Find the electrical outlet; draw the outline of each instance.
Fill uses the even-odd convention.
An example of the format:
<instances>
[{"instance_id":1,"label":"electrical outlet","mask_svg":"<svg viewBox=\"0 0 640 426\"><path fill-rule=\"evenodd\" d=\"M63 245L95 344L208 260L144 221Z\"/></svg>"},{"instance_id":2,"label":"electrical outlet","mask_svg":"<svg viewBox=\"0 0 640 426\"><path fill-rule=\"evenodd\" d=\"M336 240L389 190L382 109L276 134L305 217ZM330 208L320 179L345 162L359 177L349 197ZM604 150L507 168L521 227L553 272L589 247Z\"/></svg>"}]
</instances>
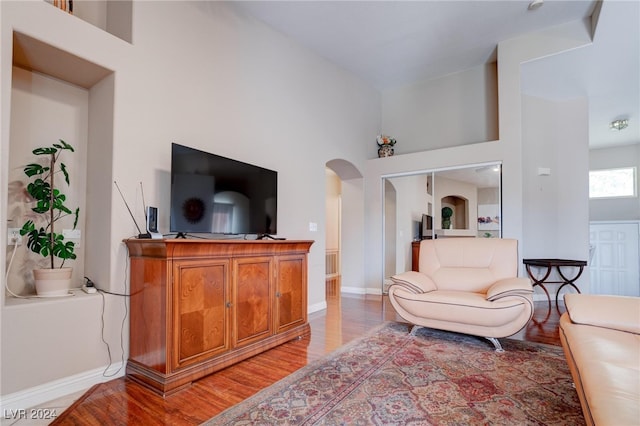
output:
<instances>
[{"instance_id":1,"label":"electrical outlet","mask_svg":"<svg viewBox=\"0 0 640 426\"><path fill-rule=\"evenodd\" d=\"M76 249L80 248L81 244L81 231L78 229L63 229L62 234L65 239L70 241L73 242Z\"/></svg>"},{"instance_id":2,"label":"electrical outlet","mask_svg":"<svg viewBox=\"0 0 640 426\"><path fill-rule=\"evenodd\" d=\"M80 239L81 237L81 231L78 229L63 229L62 233L64 238L67 239Z\"/></svg>"},{"instance_id":3,"label":"electrical outlet","mask_svg":"<svg viewBox=\"0 0 640 426\"><path fill-rule=\"evenodd\" d=\"M7 245L21 245L22 243L22 237L20 234L20 228L8 228L7 235Z\"/></svg>"}]
</instances>

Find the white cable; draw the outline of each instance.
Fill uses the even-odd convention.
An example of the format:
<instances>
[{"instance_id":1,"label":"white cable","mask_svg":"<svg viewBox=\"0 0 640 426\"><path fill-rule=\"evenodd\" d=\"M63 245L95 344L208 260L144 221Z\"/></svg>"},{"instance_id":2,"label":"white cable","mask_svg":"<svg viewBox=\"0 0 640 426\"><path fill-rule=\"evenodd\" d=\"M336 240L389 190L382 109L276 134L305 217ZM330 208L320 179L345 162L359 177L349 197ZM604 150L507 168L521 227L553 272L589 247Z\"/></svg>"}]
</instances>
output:
<instances>
[{"instance_id":1,"label":"white cable","mask_svg":"<svg viewBox=\"0 0 640 426\"><path fill-rule=\"evenodd\" d=\"M18 248L17 240L13 237L13 250L7 270L5 276L5 288L8 293L12 296L16 298L26 299L41 298L53 298L49 296L30 295L26 296L18 295L11 290L8 285L8 279L13 261ZM58 295L52 297L63 297L76 296L71 290L68 294L64 295Z\"/></svg>"},{"instance_id":2,"label":"white cable","mask_svg":"<svg viewBox=\"0 0 640 426\"><path fill-rule=\"evenodd\" d=\"M128 315L127 297L130 297L130 295L125 294L129 267L129 256L127 255L125 259L124 281L125 293L122 294L110 292L104 290L98 289L98 291L102 297L102 307L101 322L102 326L101 337L102 341L107 348L109 363L103 372L103 376L108 378L116 376L125 366L124 332L124 329ZM125 313L121 325L120 337L121 359L121 365L116 371L108 375L107 372L113 363L111 351L109 343L105 339L104 333L105 331L105 324L104 320L105 312L105 298L104 294L108 294L123 297Z\"/></svg>"},{"instance_id":3,"label":"white cable","mask_svg":"<svg viewBox=\"0 0 640 426\"><path fill-rule=\"evenodd\" d=\"M8 293L14 297L19 298L29 298L27 297L18 295L11 291L11 290L8 285L8 279L13 261L17 250L17 243L14 237L13 241L14 245L13 246L13 250L7 269L5 276L5 287Z\"/></svg>"}]
</instances>

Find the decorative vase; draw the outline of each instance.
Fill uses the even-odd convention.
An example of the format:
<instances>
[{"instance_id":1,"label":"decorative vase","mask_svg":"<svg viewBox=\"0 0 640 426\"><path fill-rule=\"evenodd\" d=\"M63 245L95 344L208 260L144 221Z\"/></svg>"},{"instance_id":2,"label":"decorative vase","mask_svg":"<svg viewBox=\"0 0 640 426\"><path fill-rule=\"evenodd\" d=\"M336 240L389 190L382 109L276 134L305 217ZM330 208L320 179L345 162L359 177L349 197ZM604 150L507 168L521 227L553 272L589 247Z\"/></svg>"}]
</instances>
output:
<instances>
[{"instance_id":1,"label":"decorative vase","mask_svg":"<svg viewBox=\"0 0 640 426\"><path fill-rule=\"evenodd\" d=\"M389 136L385 135L377 135L376 142L379 148L378 151L378 157L380 158L385 157L389 157L394 155L394 151L393 147L396 143L395 139Z\"/></svg>"},{"instance_id":2,"label":"decorative vase","mask_svg":"<svg viewBox=\"0 0 640 426\"><path fill-rule=\"evenodd\" d=\"M71 285L71 279L73 268L69 267L64 268L44 269L34 269L33 272L36 290L37 295L43 297L56 297L68 295Z\"/></svg>"},{"instance_id":3,"label":"decorative vase","mask_svg":"<svg viewBox=\"0 0 640 426\"><path fill-rule=\"evenodd\" d=\"M385 157L389 157L394 155L394 149L391 145L385 144L386 145L381 145L378 150L378 157L380 158Z\"/></svg>"}]
</instances>

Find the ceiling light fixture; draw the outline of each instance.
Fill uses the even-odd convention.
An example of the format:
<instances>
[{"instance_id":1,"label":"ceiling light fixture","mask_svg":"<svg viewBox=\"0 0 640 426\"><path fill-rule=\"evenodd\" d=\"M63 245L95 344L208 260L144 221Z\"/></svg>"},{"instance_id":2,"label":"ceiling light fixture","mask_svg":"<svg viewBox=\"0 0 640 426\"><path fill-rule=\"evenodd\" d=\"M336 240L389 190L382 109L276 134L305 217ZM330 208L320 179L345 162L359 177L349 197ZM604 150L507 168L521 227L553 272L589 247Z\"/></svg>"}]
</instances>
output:
<instances>
[{"instance_id":1,"label":"ceiling light fixture","mask_svg":"<svg viewBox=\"0 0 640 426\"><path fill-rule=\"evenodd\" d=\"M540 8L544 3L544 0L534 0L530 2L528 6L528 10L536 10Z\"/></svg>"},{"instance_id":2,"label":"ceiling light fixture","mask_svg":"<svg viewBox=\"0 0 640 426\"><path fill-rule=\"evenodd\" d=\"M609 126L611 130L616 130L620 131L628 127L628 119L619 119L611 122Z\"/></svg>"}]
</instances>

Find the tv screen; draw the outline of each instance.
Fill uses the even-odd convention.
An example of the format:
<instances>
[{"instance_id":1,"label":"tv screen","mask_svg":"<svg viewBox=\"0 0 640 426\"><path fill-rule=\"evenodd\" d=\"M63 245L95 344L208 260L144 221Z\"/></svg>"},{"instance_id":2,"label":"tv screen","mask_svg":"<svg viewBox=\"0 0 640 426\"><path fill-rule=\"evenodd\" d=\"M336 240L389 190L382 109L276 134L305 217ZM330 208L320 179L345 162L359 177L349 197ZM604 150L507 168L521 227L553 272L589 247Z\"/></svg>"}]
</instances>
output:
<instances>
[{"instance_id":1,"label":"tv screen","mask_svg":"<svg viewBox=\"0 0 640 426\"><path fill-rule=\"evenodd\" d=\"M171 162L171 186L170 231L183 234L190 233L238 234L277 234L277 172L221 156L173 143Z\"/></svg>"},{"instance_id":2,"label":"tv screen","mask_svg":"<svg viewBox=\"0 0 640 426\"><path fill-rule=\"evenodd\" d=\"M423 239L427 239L432 238L433 234L433 220L432 216L425 214L422 215L421 228L421 238Z\"/></svg>"}]
</instances>

